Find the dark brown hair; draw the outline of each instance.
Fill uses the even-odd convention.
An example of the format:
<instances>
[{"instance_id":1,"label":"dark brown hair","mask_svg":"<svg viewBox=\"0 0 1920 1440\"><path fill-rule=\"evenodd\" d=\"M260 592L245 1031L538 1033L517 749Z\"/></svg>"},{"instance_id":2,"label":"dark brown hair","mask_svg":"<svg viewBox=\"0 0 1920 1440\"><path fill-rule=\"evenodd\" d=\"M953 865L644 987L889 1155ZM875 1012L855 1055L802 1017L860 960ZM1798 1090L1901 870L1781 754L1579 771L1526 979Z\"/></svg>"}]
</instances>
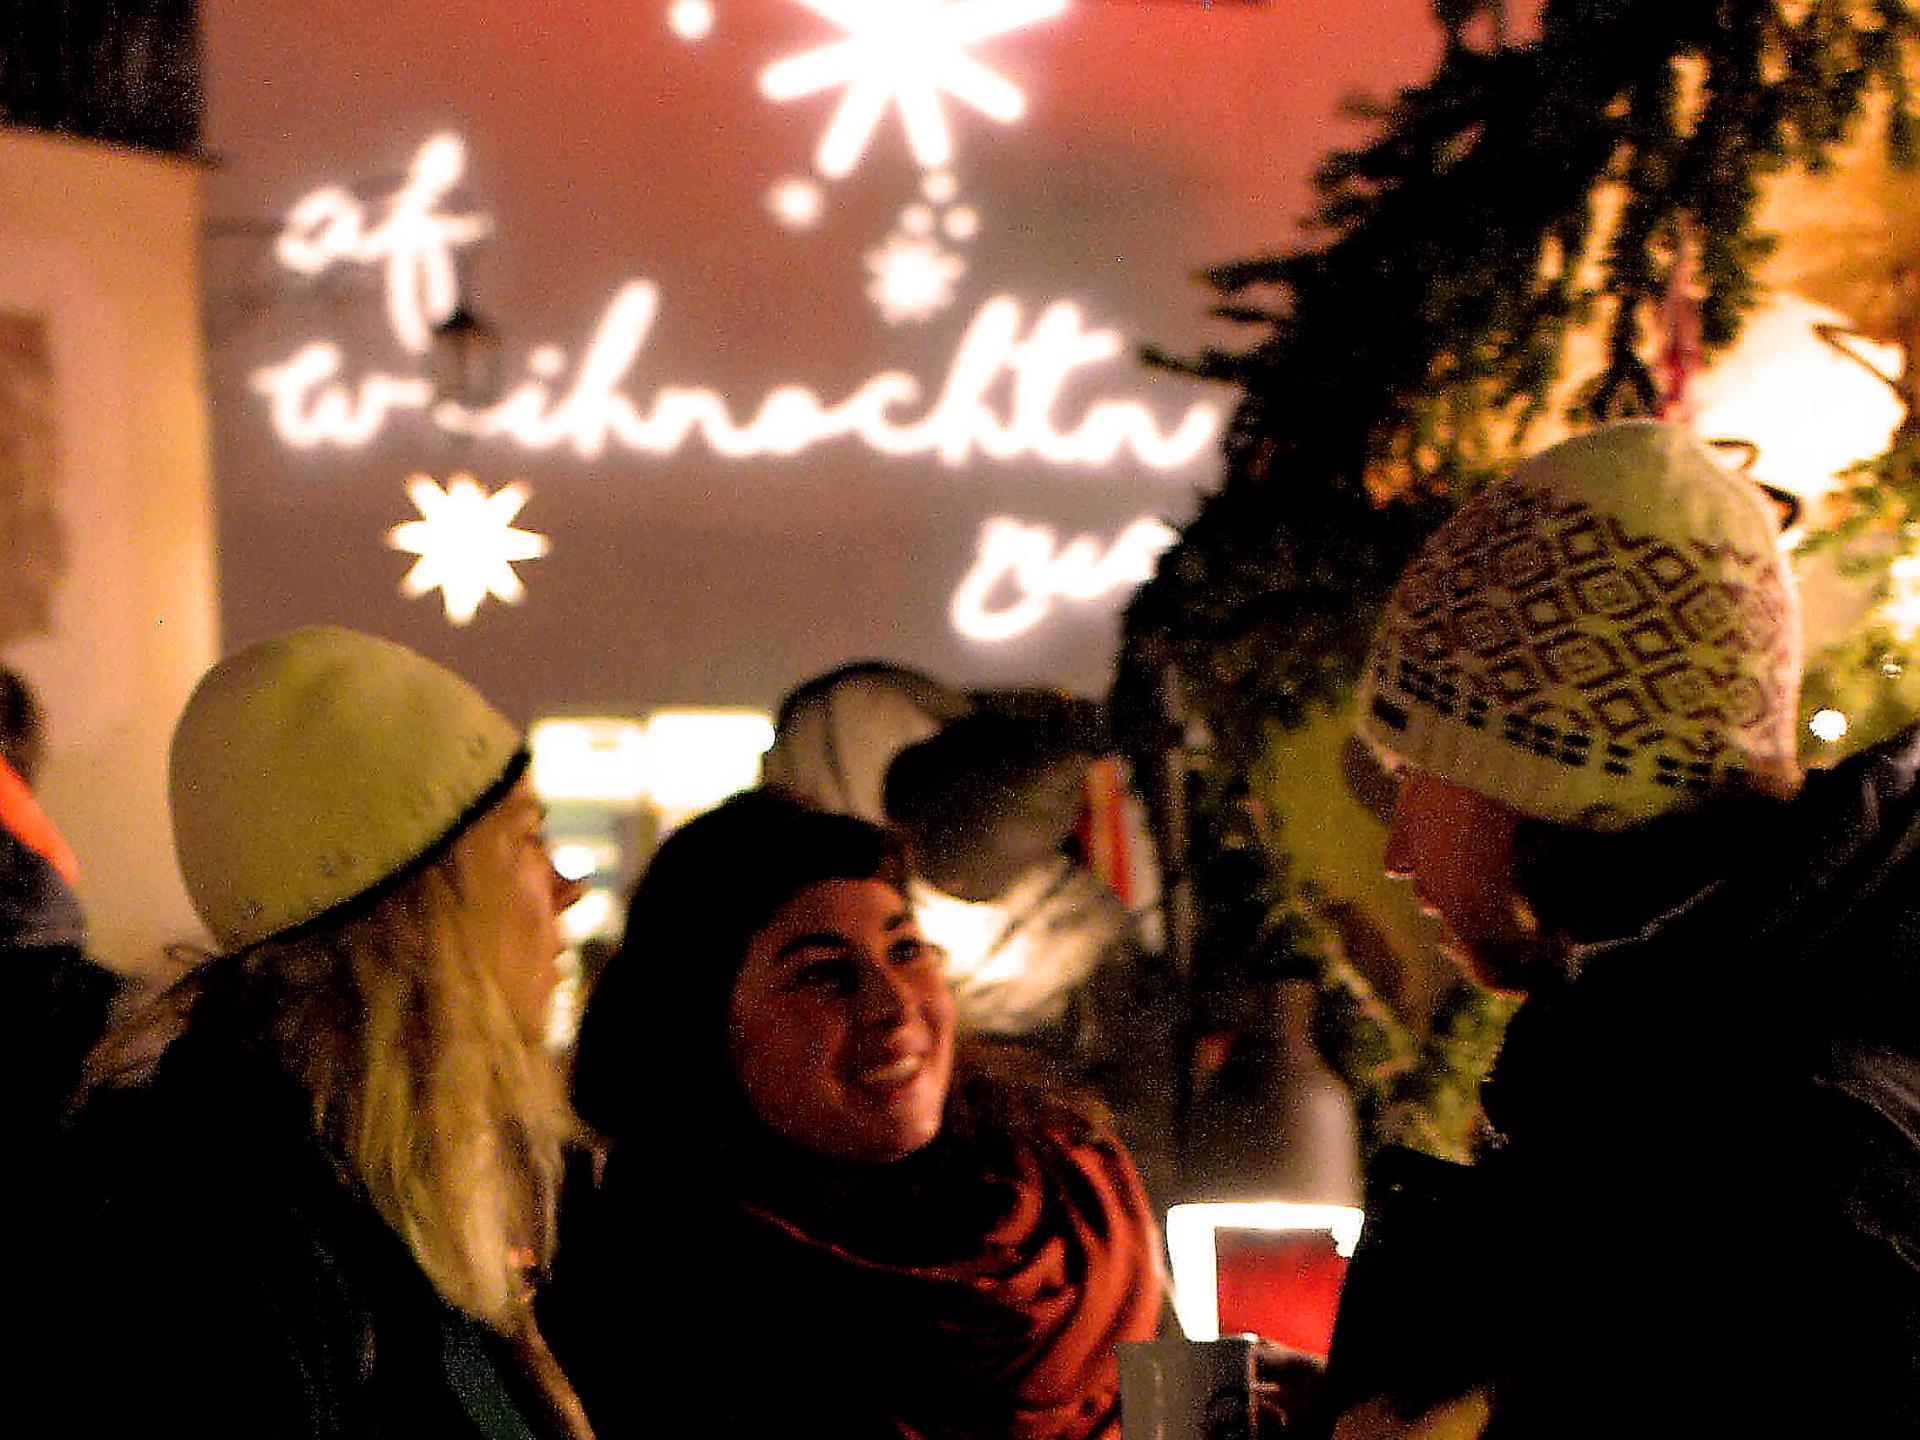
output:
<instances>
[{"instance_id":1,"label":"dark brown hair","mask_svg":"<svg viewBox=\"0 0 1920 1440\"><path fill-rule=\"evenodd\" d=\"M823 879L879 879L906 893L908 865L893 833L855 817L823 812L777 789L747 791L683 825L664 841L638 883L630 900L624 936L586 1003L579 1030L572 1081L574 1108L584 1122L610 1141L638 1133L714 1136L738 1126L744 1105L725 1055L726 1006L749 942L794 895Z\"/></svg>"},{"instance_id":2,"label":"dark brown hair","mask_svg":"<svg viewBox=\"0 0 1920 1440\"><path fill-rule=\"evenodd\" d=\"M30 786L34 783L44 744L43 713L31 687L18 673L8 667L0 666L0 757Z\"/></svg>"},{"instance_id":3,"label":"dark brown hair","mask_svg":"<svg viewBox=\"0 0 1920 1440\"><path fill-rule=\"evenodd\" d=\"M750 941L794 895L819 881L878 879L908 894L908 856L895 832L860 818L822 811L780 790L764 788L743 793L684 825L663 843L632 894L624 937L584 1007L574 1064L572 1096L576 1114L606 1141L639 1140L663 1154L718 1156L744 1137L765 1137L737 1083L726 1050L727 1003ZM1102 1126L1099 1108L1062 1093L1027 1065L961 1037L943 1130L1011 1136L1042 1126L1078 1136Z\"/></svg>"}]
</instances>

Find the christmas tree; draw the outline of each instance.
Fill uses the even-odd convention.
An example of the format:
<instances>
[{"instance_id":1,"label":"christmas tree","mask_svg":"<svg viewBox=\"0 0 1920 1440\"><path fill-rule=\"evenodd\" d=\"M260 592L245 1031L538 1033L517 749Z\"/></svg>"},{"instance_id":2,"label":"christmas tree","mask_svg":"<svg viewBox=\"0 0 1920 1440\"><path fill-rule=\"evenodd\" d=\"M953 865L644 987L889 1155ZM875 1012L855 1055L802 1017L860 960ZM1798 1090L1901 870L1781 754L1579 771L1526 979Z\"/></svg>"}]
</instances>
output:
<instances>
[{"instance_id":1,"label":"christmas tree","mask_svg":"<svg viewBox=\"0 0 1920 1440\"><path fill-rule=\"evenodd\" d=\"M1274 803L1292 736L1336 722L1355 685L1376 617L1408 556L1459 499L1521 455L1593 419L1662 412L1683 401L1687 375L1728 348L1767 289L1769 257L1790 259L1794 187L1835 183L1822 172L1870 173L1878 196L1906 193L1914 130L1907 77L1916 41L1915 13L1898 0L1544 0L1534 34L1511 39L1500 7L1434 0L1448 42L1434 75L1376 112L1375 138L1324 162L1314 244L1208 272L1218 316L1246 327L1245 347L1154 359L1237 387L1225 476L1129 609L1114 704L1142 770L1173 771L1185 817L1197 984L1219 992L1281 974L1310 974L1319 984L1322 1047L1360 1099L1372 1133L1455 1155L1467 1146L1478 1080L1495 1050L1507 1006L1460 982L1412 1018L1352 962L1370 927L1296 874L1297 826ZM1858 470L1807 523L1809 552L1827 550L1880 586L1855 625L1813 663L1807 704L1838 714L1857 743L1914 713L1905 648L1920 621L1920 560L1898 564L1920 509L1920 447L1910 405L1887 453ZM1846 255L1832 286L1861 336L1903 343L1914 333L1920 282L1891 244L1886 255ZM1915 378L1905 364L1885 381L1910 402ZM1832 747L1839 737L1817 725L1808 745ZM1796 273L1823 300L1807 256Z\"/></svg>"}]
</instances>

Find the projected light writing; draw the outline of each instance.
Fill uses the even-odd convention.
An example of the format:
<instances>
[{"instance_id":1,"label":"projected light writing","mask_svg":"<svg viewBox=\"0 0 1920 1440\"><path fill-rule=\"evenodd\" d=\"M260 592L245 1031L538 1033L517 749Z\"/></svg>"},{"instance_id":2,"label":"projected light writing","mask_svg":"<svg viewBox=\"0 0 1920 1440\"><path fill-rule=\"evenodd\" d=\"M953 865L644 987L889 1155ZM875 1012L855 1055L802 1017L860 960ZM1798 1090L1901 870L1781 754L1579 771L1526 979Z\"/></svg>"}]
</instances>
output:
<instances>
[{"instance_id":1,"label":"projected light writing","mask_svg":"<svg viewBox=\"0 0 1920 1440\"><path fill-rule=\"evenodd\" d=\"M490 232L487 216L445 209L465 170L465 148L457 137L442 133L420 147L399 190L382 202L366 202L337 185L316 190L291 207L275 248L281 263L307 277L344 264L380 270L392 338L418 365L413 369L351 368L346 350L333 339L314 338L249 376L281 441L299 450L358 448L408 420L452 436L592 459L611 451L666 458L695 445L727 460L793 457L829 444L854 442L890 459L935 459L951 470L979 460L1092 472L1121 462L1157 472L1183 471L1216 444L1223 419L1219 406L1195 402L1169 423L1140 399L1086 394L1101 367L1126 359L1130 348L1120 332L1091 324L1079 303L1060 298L1031 313L1017 297L995 293L977 304L937 385L902 369L884 369L832 398L802 383L780 383L743 403L710 386L646 377L656 332L664 325L665 297L656 282L635 277L619 285L584 344L534 346L495 402L474 409L439 395L423 364L435 330L459 302L456 254ZM982 525L974 564L954 596L950 616L963 636L993 644L1031 630L1060 602L1086 602L1145 579L1174 534L1158 519L1137 518L1109 546L1089 535L1059 545L1051 529L1000 515ZM915 290L890 296L901 315L937 305ZM502 565L479 592L502 595L519 584ZM936 204L953 198L950 176L929 176L927 197ZM470 583L447 588L450 610L465 610ZM945 290L959 275L942 272L934 289Z\"/></svg>"}]
</instances>

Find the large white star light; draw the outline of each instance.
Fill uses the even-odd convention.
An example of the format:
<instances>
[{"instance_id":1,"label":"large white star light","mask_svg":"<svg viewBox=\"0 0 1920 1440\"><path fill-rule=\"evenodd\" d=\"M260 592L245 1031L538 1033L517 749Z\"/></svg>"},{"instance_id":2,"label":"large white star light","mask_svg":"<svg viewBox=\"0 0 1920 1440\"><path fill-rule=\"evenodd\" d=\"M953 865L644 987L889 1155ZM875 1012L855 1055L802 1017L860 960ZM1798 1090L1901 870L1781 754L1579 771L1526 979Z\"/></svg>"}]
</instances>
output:
<instances>
[{"instance_id":1,"label":"large white star light","mask_svg":"<svg viewBox=\"0 0 1920 1440\"><path fill-rule=\"evenodd\" d=\"M407 491L422 518L397 525L387 535L390 546L419 557L402 582L403 593L417 598L437 589L442 592L448 620L457 625L469 624L487 595L516 604L526 593L512 563L542 557L551 548L546 537L511 525L531 493L524 483L514 481L489 496L469 474L453 475L444 491L433 479L419 474L408 480Z\"/></svg>"},{"instance_id":2,"label":"large white star light","mask_svg":"<svg viewBox=\"0 0 1920 1440\"><path fill-rule=\"evenodd\" d=\"M1016 86L966 52L981 40L1057 17L1066 9L1067 0L797 0L845 31L844 37L776 61L763 72L759 86L768 100L787 101L837 87L845 88L815 156L820 173L836 180L853 172L891 102L897 105L910 149L922 168L935 169L951 162L954 141L939 97L943 92L1000 122L1013 122L1025 114L1025 97Z\"/></svg>"}]
</instances>

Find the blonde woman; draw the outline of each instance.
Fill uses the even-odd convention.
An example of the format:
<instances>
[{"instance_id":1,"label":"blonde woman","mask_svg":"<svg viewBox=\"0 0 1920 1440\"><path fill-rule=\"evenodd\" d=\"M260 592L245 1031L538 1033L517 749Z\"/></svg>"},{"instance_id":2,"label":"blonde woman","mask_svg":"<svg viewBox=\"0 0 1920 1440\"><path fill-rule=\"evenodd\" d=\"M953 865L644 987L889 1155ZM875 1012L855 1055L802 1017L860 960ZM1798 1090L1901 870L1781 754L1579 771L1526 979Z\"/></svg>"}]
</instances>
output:
<instances>
[{"instance_id":1,"label":"blonde woman","mask_svg":"<svg viewBox=\"0 0 1920 1440\"><path fill-rule=\"evenodd\" d=\"M252 646L214 667L193 694L175 734L170 788L178 856L189 893L221 950L166 1001L186 1022L146 1081L101 1086L81 1112L72 1137L47 1291L37 1377L57 1388L65 1432L277 1436L586 1436L586 1419L532 1323L531 1285L550 1252L566 1105L541 1037L561 941L556 919L576 894L553 870L519 732L461 679L403 647L336 627L310 627Z\"/></svg>"}]
</instances>

